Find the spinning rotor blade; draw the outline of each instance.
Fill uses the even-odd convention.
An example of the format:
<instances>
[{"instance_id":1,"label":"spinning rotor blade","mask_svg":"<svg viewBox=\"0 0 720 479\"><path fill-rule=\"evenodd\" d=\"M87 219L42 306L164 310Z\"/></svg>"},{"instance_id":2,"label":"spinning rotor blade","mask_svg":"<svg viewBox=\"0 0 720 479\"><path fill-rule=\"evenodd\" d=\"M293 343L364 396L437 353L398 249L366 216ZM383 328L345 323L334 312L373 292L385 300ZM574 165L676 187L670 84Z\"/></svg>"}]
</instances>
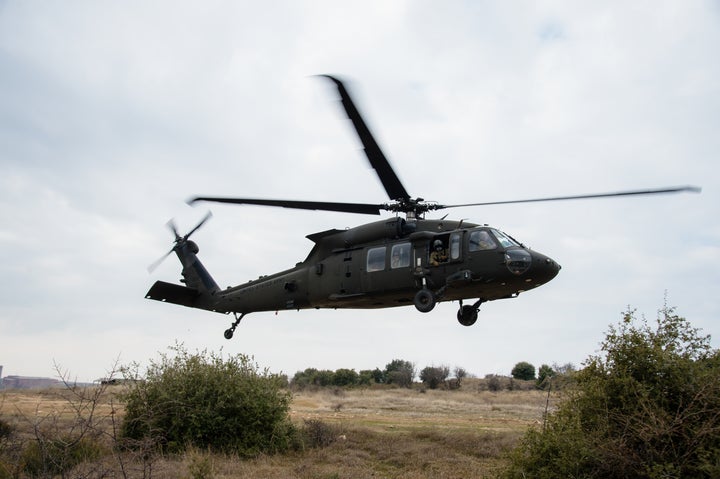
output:
<instances>
[{"instance_id":1,"label":"spinning rotor blade","mask_svg":"<svg viewBox=\"0 0 720 479\"><path fill-rule=\"evenodd\" d=\"M240 198L209 197L195 197L188 200L188 205L200 201L235 204L243 204L278 207L297 209L318 210L353 213L379 215L381 209L384 209L384 205L353 203L319 202L308 201L276 200Z\"/></svg>"},{"instance_id":2,"label":"spinning rotor blade","mask_svg":"<svg viewBox=\"0 0 720 479\"><path fill-rule=\"evenodd\" d=\"M170 219L166 224L166 225L171 231L174 234L176 242L180 240L181 238L176 225L173 219Z\"/></svg>"},{"instance_id":3,"label":"spinning rotor blade","mask_svg":"<svg viewBox=\"0 0 720 479\"><path fill-rule=\"evenodd\" d=\"M147 267L148 273L152 273L167 257L175 251L175 248L173 248L154 262Z\"/></svg>"},{"instance_id":4,"label":"spinning rotor blade","mask_svg":"<svg viewBox=\"0 0 720 479\"><path fill-rule=\"evenodd\" d=\"M186 240L206 222L211 218L212 218L212 212L208 211L208 212L202 220L192 229L181 239Z\"/></svg>"},{"instance_id":5,"label":"spinning rotor blade","mask_svg":"<svg viewBox=\"0 0 720 479\"><path fill-rule=\"evenodd\" d=\"M359 137L363 145L365 153L371 165L375 170L391 200L409 200L410 197L371 133L341 80L329 75L319 75L327 78L335 83L341 98L341 102Z\"/></svg>"},{"instance_id":6,"label":"spinning rotor blade","mask_svg":"<svg viewBox=\"0 0 720 479\"><path fill-rule=\"evenodd\" d=\"M169 220L166 224L167 226L175 236L174 242L175 244L171 250L166 253L157 260L147 267L148 272L151 273L171 254L208 220L212 217L212 212L209 211L201 221L184 236L180 236L174 220Z\"/></svg>"},{"instance_id":7,"label":"spinning rotor blade","mask_svg":"<svg viewBox=\"0 0 720 479\"><path fill-rule=\"evenodd\" d=\"M440 209L462 207L495 205L521 203L542 202L583 199L641 195L662 194L688 192L700 193L701 188L694 186L682 186L680 187L671 187L655 189L635 190L606 193L553 197L530 199L487 202L465 204L449 205L438 205L434 209Z\"/></svg>"}]
</instances>

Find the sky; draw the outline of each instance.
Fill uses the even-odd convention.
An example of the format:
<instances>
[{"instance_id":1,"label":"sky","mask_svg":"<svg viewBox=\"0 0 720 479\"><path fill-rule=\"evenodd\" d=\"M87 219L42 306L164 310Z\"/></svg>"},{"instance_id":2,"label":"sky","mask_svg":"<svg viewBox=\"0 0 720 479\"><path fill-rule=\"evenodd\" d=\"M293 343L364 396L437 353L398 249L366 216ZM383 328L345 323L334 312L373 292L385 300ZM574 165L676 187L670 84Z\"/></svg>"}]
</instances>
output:
<instances>
[{"instance_id":1,"label":"sky","mask_svg":"<svg viewBox=\"0 0 720 479\"><path fill-rule=\"evenodd\" d=\"M501 2L357 1L269 2L225 1L28 2L0 0L0 311L0 360L4 375L46 376L91 381L129 364L147 365L178 342L188 350L250 355L261 368L290 375L305 369L381 369L394 358L414 362L418 370L431 365L460 366L473 375L508 374L516 363L582 365L629 307L652 323L665 303L720 345L720 177L717 166L720 152L720 3L716 1ZM173 255L150 275L146 268L173 245L166 222L173 217L181 231L188 231L211 209L214 217L194 234L203 263L222 287L288 268L306 257L313 244L304 236L333 228L346 228L377 220L374 216L227 205L187 205L184 200L199 195L381 203L388 199L337 99L336 89L318 73L341 76L410 196L452 204L687 185L702 186L702 193L646 197L462 208L427 214L493 225L560 263L563 269L553 281L518 298L484 303L476 325L463 328L455 318L458 303L442 303L426 315L410 307L365 311L306 310L246 315L230 342L222 336L233 317L144 299L155 280L178 282L181 267Z\"/></svg>"}]
</instances>

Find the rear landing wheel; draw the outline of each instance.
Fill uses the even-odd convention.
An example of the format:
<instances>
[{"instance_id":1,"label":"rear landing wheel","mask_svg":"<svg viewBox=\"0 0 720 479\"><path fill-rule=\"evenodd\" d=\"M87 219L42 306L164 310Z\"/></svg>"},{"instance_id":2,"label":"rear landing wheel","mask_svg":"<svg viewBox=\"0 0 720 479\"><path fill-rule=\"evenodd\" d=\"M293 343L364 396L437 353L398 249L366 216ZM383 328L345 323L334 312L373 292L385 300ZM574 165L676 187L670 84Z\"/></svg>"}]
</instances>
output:
<instances>
[{"instance_id":1,"label":"rear landing wheel","mask_svg":"<svg viewBox=\"0 0 720 479\"><path fill-rule=\"evenodd\" d=\"M224 331L224 335L225 339L229 340L233 337L234 333L235 330L246 313L239 314L239 313L234 312L235 321L233 323L230 328Z\"/></svg>"},{"instance_id":2,"label":"rear landing wheel","mask_svg":"<svg viewBox=\"0 0 720 479\"><path fill-rule=\"evenodd\" d=\"M477 320L478 316L478 310L476 307L469 305L464 305L459 309L457 314L457 318L460 324L464 326L470 326L474 324Z\"/></svg>"}]
</instances>

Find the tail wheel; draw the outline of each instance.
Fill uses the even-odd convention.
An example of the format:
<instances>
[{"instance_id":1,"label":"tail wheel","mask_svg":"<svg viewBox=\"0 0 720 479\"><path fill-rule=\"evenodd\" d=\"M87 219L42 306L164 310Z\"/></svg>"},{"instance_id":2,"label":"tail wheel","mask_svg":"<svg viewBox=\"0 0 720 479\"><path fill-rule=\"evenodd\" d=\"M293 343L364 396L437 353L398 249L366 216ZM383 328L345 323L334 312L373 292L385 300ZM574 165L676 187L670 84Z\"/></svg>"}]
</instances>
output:
<instances>
[{"instance_id":1,"label":"tail wheel","mask_svg":"<svg viewBox=\"0 0 720 479\"><path fill-rule=\"evenodd\" d=\"M418 311L425 313L430 312L435 307L436 301L435 296L431 290L427 289L420 289L416 294L413 301L415 306Z\"/></svg>"}]
</instances>

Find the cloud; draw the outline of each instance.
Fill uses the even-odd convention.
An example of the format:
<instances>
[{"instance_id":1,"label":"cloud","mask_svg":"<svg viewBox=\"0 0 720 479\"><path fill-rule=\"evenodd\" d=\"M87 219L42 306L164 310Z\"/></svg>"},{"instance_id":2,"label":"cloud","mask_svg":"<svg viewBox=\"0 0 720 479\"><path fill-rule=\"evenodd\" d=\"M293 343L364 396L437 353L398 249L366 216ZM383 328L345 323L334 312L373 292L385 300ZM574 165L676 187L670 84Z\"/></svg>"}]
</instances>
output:
<instances>
[{"instance_id":1,"label":"cloud","mask_svg":"<svg viewBox=\"0 0 720 479\"><path fill-rule=\"evenodd\" d=\"M253 353L262 365L293 374L295 368L381 367L395 357L426 364L457 364L476 374L508 372L517 361L579 363L600 341L604 330L629 303L651 317L665 295L694 323L712 334L719 307L712 294L720 287L716 157L720 147L720 65L715 59L720 33L717 8L712 2L567 4L529 2L518 5L409 2L317 3L300 7L289 1L263 5L223 1L200 4L182 2L70 3L4 3L0 9L0 244L0 358L7 374L50 375L53 358L84 379L100 378L116 358L143 361L179 339L194 347ZM477 325L466 329L455 323L456 304L442 304L428 316L409 308L373 311L309 311L248 315L231 343L221 337L230 317L146 301L142 296L154 280L177 281L180 267L172 256L150 277L144 268L171 247L172 237L163 225L172 216L184 232L203 217L209 206L188 207L183 201L198 194L383 203L387 196L364 158L331 86L311 74L342 74L381 145L410 194L449 204L690 184L702 185L703 194L451 210L449 216L497 226L564 265L554 282L516 299L484 304ZM375 217L213 205L214 218L194 235L203 261L221 285L235 284L289 267L305 258L312 245L304 236L322 230L356 226Z\"/></svg>"}]
</instances>

